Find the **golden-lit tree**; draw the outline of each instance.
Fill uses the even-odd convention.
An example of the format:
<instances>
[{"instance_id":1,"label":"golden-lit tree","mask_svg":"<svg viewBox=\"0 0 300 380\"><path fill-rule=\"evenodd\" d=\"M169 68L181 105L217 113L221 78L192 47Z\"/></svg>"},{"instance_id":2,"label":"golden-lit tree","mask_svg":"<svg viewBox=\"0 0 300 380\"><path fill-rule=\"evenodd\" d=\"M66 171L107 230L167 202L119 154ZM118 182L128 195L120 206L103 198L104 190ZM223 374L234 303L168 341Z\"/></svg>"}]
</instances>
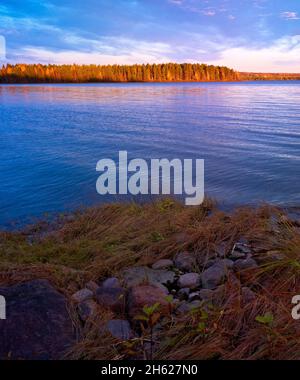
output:
<instances>
[{"instance_id":1,"label":"golden-lit tree","mask_svg":"<svg viewBox=\"0 0 300 380\"><path fill-rule=\"evenodd\" d=\"M186 63L182 64L172 63L165 64L121 65L53 65L31 64L18 64L14 65L8 64L0 69L0 83L53 83L70 82L74 83L87 82L140 82L207 81L233 81L238 80L238 73L233 70L226 67L215 66L200 64L192 64Z\"/></svg>"}]
</instances>

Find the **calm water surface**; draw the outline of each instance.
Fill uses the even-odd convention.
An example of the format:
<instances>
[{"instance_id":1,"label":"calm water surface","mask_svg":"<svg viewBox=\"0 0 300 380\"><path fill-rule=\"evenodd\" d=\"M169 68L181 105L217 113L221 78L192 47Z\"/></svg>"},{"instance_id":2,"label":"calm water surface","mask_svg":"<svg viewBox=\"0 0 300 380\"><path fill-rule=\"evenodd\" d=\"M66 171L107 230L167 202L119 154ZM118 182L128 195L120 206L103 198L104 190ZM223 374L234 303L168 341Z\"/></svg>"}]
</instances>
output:
<instances>
[{"instance_id":1,"label":"calm water surface","mask_svg":"<svg viewBox=\"0 0 300 380\"><path fill-rule=\"evenodd\" d=\"M102 158L116 158L119 150L127 150L130 158L140 157L145 158L204 158L206 173L206 194L214 197L229 207L239 204L267 201L278 204L300 206L300 82L290 82L234 83L136 84L32 85L0 86L0 226L7 226L14 221L23 222L47 212L58 212L105 201L96 193L95 186L97 175L95 170L96 162Z\"/></svg>"}]
</instances>

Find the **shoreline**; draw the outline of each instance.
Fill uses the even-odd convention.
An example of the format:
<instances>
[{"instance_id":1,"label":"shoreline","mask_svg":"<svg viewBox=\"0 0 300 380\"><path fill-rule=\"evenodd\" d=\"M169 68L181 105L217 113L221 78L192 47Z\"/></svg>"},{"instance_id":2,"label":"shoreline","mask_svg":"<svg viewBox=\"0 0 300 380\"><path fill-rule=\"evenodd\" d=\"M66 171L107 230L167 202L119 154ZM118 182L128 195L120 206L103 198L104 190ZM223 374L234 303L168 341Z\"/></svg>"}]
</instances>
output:
<instances>
[{"instance_id":1,"label":"shoreline","mask_svg":"<svg viewBox=\"0 0 300 380\"><path fill-rule=\"evenodd\" d=\"M28 302L35 302L35 295L54 291L63 296L68 307L70 317L65 317L77 332L77 339L64 355L72 359L171 359L299 359L297 323L291 316L291 301L300 289L299 275L300 217L289 218L280 208L264 205L255 208L241 207L229 213L220 210L208 199L199 207L189 207L167 198L144 204L109 204L90 208L55 225L37 224L18 232L0 232L0 293L9 294L13 289L30 290ZM22 329L14 329L14 334L22 333ZM155 314L155 323L148 319ZM35 317L28 310L29 318ZM150 337L152 329L155 339Z\"/></svg>"}]
</instances>

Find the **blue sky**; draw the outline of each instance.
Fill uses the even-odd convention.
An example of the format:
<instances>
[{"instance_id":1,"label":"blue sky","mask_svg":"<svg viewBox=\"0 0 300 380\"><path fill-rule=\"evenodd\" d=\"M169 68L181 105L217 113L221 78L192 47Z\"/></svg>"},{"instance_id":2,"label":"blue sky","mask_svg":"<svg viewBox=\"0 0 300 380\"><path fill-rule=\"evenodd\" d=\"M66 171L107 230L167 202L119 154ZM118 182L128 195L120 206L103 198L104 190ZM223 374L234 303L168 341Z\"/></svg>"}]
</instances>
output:
<instances>
[{"instance_id":1,"label":"blue sky","mask_svg":"<svg viewBox=\"0 0 300 380\"><path fill-rule=\"evenodd\" d=\"M242 71L295 72L300 72L300 0L117 0L0 0L0 51L6 40L6 61L15 62L68 63L130 64L134 63L187 62L200 62L226 65Z\"/></svg>"}]
</instances>

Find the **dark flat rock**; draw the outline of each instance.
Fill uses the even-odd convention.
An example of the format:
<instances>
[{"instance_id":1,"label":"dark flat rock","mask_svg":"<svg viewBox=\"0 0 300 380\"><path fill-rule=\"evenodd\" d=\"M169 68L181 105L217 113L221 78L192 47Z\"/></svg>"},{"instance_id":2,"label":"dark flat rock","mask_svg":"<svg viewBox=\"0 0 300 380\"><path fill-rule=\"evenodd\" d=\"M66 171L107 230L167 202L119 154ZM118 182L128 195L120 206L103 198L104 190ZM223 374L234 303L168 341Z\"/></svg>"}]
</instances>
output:
<instances>
[{"instance_id":1,"label":"dark flat rock","mask_svg":"<svg viewBox=\"0 0 300 380\"><path fill-rule=\"evenodd\" d=\"M73 344L75 340L72 322L67 310L65 297L53 288L47 280L34 280L12 286L0 288L0 294L5 297L7 307L6 320L0 320L0 359L40 360L55 359L61 359L68 348Z\"/></svg>"}]
</instances>

